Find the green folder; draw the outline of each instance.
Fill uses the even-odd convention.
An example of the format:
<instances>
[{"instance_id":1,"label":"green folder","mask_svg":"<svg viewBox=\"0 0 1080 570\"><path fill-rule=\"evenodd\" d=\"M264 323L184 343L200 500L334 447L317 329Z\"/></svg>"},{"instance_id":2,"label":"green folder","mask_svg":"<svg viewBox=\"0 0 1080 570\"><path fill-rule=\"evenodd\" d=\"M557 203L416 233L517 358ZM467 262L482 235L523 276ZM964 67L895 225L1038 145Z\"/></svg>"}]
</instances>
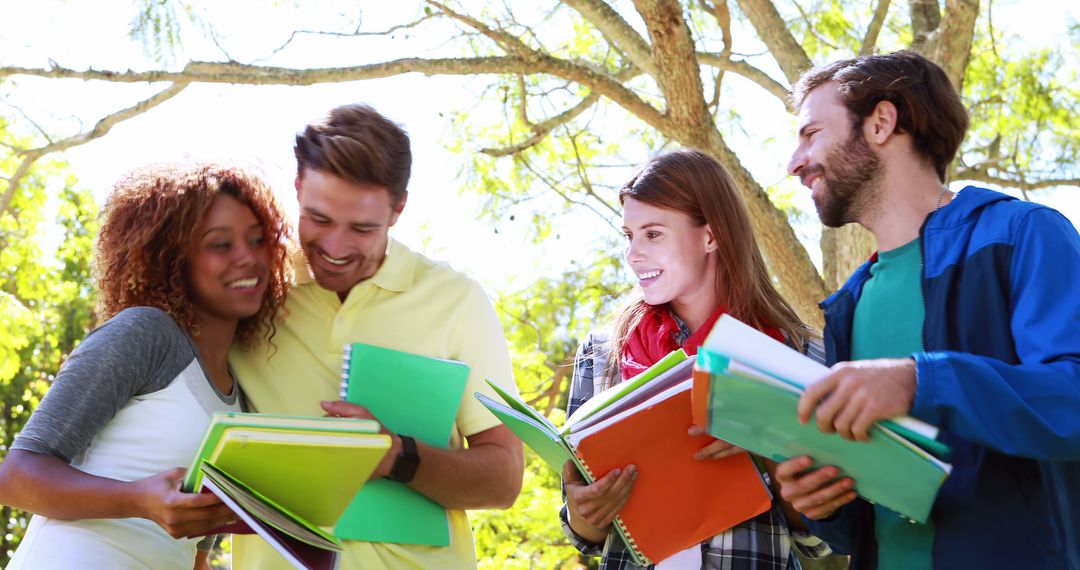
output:
<instances>
[{"instance_id":1,"label":"green folder","mask_svg":"<svg viewBox=\"0 0 1080 570\"><path fill-rule=\"evenodd\" d=\"M343 374L343 399L364 406L390 431L413 437L433 447L448 448L470 368L462 362L419 355L360 343L347 346ZM449 525L446 509L404 484L384 479L369 481L352 501L334 529L335 535L343 539L438 546L448 546L450 542Z\"/></svg>"},{"instance_id":2,"label":"green folder","mask_svg":"<svg viewBox=\"0 0 1080 570\"><path fill-rule=\"evenodd\" d=\"M234 427L224 431L217 445L206 460L252 489L315 525L332 527L347 509L348 498L356 495L390 448L388 435L377 433L346 433L285 431L267 427L249 428Z\"/></svg>"},{"instance_id":3,"label":"green folder","mask_svg":"<svg viewBox=\"0 0 1080 570\"><path fill-rule=\"evenodd\" d=\"M521 411L517 404L521 403L514 398L507 398L500 389L500 395L510 405L505 405L479 393L474 394L476 398L531 449L559 474L565 462L575 458L556 428L545 419L537 420L538 414Z\"/></svg>"},{"instance_id":4,"label":"green folder","mask_svg":"<svg viewBox=\"0 0 1080 570\"><path fill-rule=\"evenodd\" d=\"M841 475L854 478L856 492L864 498L921 523L927 520L937 492L952 467L879 424L872 426L868 442L851 441L833 433L822 433L814 422L799 423L796 408L802 390L703 348L697 355L697 367L710 373L708 433L759 455L779 461L806 454L814 459L816 466L835 465L841 469Z\"/></svg>"},{"instance_id":5,"label":"green folder","mask_svg":"<svg viewBox=\"0 0 1080 570\"><path fill-rule=\"evenodd\" d=\"M203 439L193 461L186 474L182 487L185 492L195 492L199 489L203 474L200 465L202 461L210 459L225 431L235 428L265 428L282 431L324 432L378 434L379 424L371 420L344 418L312 417L238 412L216 412L212 417Z\"/></svg>"}]
</instances>

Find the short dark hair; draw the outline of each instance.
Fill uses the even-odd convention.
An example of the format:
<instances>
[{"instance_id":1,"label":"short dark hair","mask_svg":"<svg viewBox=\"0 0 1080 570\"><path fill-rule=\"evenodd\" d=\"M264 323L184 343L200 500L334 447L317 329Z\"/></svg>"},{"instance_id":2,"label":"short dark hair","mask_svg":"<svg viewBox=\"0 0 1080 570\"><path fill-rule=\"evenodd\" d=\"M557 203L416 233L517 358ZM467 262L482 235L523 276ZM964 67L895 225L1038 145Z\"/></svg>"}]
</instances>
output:
<instances>
[{"instance_id":1,"label":"short dark hair","mask_svg":"<svg viewBox=\"0 0 1080 570\"><path fill-rule=\"evenodd\" d=\"M823 84L831 81L837 83L840 98L853 116L853 127L860 127L863 121L881 101L890 101L897 109L897 132L909 134L913 137L916 151L933 165L940 179L944 182L949 165L955 157L969 124L968 115L955 88L942 68L924 57L912 51L901 51L890 54L861 56L816 67L808 71L799 79L792 92L792 103L798 110L809 93Z\"/></svg>"},{"instance_id":2,"label":"short dark hair","mask_svg":"<svg viewBox=\"0 0 1080 570\"><path fill-rule=\"evenodd\" d=\"M412 160L409 137L402 127L383 116L366 104L348 104L333 109L323 120L309 124L296 138L294 150L297 161L297 176L302 179L305 169L312 169L328 173L353 183L379 185L388 189L395 204L399 203L406 195Z\"/></svg>"}]
</instances>

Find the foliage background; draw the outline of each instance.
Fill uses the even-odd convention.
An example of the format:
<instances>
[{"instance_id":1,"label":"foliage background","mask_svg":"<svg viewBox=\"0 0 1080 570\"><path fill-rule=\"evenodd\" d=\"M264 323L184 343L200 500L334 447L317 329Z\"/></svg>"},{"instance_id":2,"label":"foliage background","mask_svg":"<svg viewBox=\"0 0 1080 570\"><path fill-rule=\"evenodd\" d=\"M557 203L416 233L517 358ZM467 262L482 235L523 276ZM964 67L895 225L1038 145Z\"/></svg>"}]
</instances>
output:
<instances>
[{"instance_id":1,"label":"foliage background","mask_svg":"<svg viewBox=\"0 0 1080 570\"><path fill-rule=\"evenodd\" d=\"M620 263L616 188L639 157L686 141L681 131L661 131L579 83L539 73L471 74L467 80L478 93L477 104L447 114L444 145L462 158L462 169L450 184L478 201L478 217L487 230L523 232L545 262L560 268L527 280L515 280L492 291L514 360L516 378L525 399L560 422L574 350L587 332L601 326L628 284ZM973 6L978 13L964 57L963 93L974 123L954 170L956 180L970 179L1009 188L1026 197L1045 201L1048 187L1075 193L1080 134L1076 119L1080 99L1076 62L1080 53L1080 27L1073 21L1071 36L1061 44L1035 48L1007 31L1008 22L993 21L993 2L920 0L860 2L840 0L716 1L687 0L680 5L700 51L761 66L783 90L787 84L782 51L768 43L746 13L756 6L775 5L784 28L811 63L863 52L877 9L886 8L871 49L888 51L925 42L914 28L915 15L929 6L942 13ZM79 80L31 78L0 71L0 188L16 188L0 219L0 454L25 422L67 354L94 324L89 245L95 230L95 201L71 169L51 153L104 136L111 127L179 94L188 84L176 83L144 107L99 124L42 128L10 102L32 81L55 81L54 91L81 88ZM610 74L647 103L665 110L669 95L648 75L618 75L635 65L593 22L566 7L596 4L582 0L559 3L460 2L444 9L436 2L418 3L415 20L395 22L403 28L386 45L462 58L496 56L515 50L515 38L527 47ZM761 188L818 263L826 283L847 272L834 268L813 214L801 209L796 186L780 174L788 140L774 133L790 130L793 120L777 96L754 87L751 81L720 64L701 66L698 98L708 105L710 125L736 149ZM561 502L557 478L529 451L524 491L512 510L471 513L482 568L554 568L587 565L564 540L555 515ZM183 69L189 52L230 65L258 51L220 31L248 27L249 22L215 19L209 3L175 0L134 1L128 30L150 62L172 71ZM348 41L356 14L376 14L370 3L330 2L340 10L324 29ZM286 1L246 3L266 26L294 26L283 14L301 14L300 3ZM17 545L27 521L26 514L4 507L0 565ZM572 230L589 224L600 229L586 242L571 244L572 255L554 256L579 235ZM352 46L332 53L337 62L374 57ZM493 32L486 35L446 10L475 19ZM767 112L754 114L747 97L766 99ZM633 21L634 5L613 1L618 12ZM438 253L440 237L432 230L425 244ZM219 553L219 564L227 564L228 541ZM45 250L48 243L60 243L54 255ZM107 113L113 101L101 97ZM588 102L576 115L565 114ZM295 28L313 22L300 18Z\"/></svg>"}]
</instances>

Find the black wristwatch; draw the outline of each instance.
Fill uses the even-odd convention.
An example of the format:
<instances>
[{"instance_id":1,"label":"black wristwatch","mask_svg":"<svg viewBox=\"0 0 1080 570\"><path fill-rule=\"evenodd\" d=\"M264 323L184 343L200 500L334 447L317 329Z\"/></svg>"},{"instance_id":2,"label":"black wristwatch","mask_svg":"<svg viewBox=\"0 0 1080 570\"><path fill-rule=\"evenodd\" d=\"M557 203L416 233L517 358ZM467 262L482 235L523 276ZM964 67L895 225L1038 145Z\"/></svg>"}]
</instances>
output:
<instances>
[{"instance_id":1,"label":"black wristwatch","mask_svg":"<svg viewBox=\"0 0 1080 570\"><path fill-rule=\"evenodd\" d=\"M420 458L415 439L409 436L398 434L401 441L401 451L395 460L388 477L390 480L403 483L408 483L413 479L419 466Z\"/></svg>"}]
</instances>

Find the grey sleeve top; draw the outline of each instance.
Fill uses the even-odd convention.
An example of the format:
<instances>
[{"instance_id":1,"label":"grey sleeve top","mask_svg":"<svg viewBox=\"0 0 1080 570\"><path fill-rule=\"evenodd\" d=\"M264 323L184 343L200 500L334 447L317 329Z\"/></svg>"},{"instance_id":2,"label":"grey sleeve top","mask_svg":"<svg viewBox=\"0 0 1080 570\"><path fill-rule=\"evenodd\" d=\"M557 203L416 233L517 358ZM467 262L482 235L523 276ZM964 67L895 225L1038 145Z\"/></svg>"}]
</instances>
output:
<instances>
[{"instance_id":1,"label":"grey sleeve top","mask_svg":"<svg viewBox=\"0 0 1080 570\"><path fill-rule=\"evenodd\" d=\"M147 307L136 307L123 310L86 337L65 362L42 401L13 443L12 448L53 455L68 463L89 447L93 439L131 398L160 390L168 386L198 355L190 338L169 315L160 309Z\"/></svg>"}]
</instances>

